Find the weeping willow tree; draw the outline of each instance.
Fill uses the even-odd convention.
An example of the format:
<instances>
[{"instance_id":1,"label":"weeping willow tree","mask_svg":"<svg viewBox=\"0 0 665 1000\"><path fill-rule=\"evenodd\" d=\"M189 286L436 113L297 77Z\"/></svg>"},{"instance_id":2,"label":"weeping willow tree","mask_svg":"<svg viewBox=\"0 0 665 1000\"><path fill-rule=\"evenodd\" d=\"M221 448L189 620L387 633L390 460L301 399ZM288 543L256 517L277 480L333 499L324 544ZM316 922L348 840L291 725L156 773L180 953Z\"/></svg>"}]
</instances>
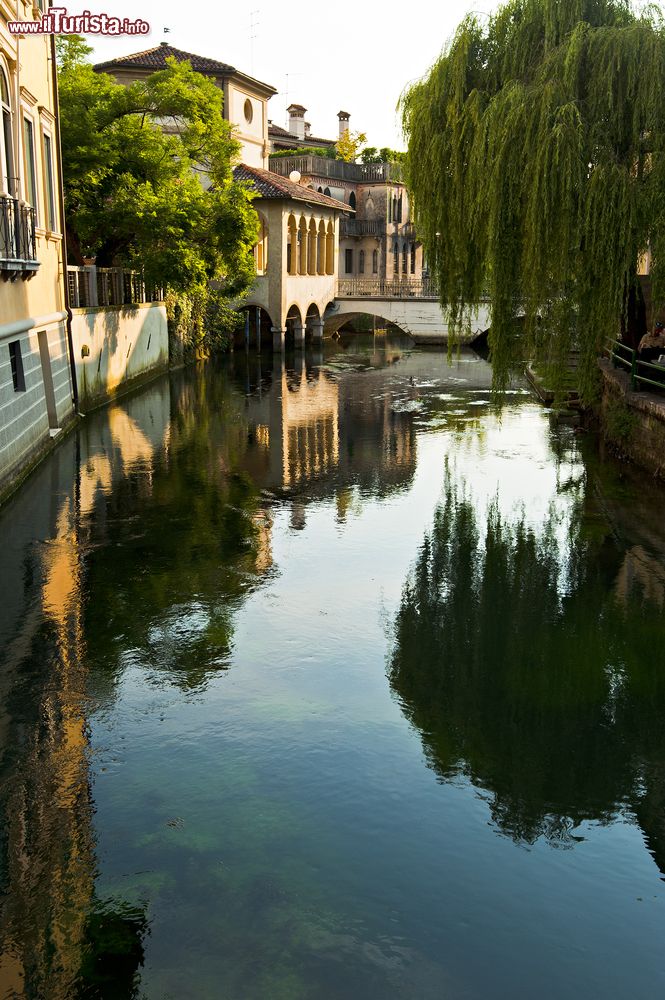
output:
<instances>
[{"instance_id":1,"label":"weeping willow tree","mask_svg":"<svg viewBox=\"0 0 665 1000\"><path fill-rule=\"evenodd\" d=\"M665 35L660 12L652 6L638 14L623 0L513 0L486 21L469 14L427 77L406 91L402 103L403 124L408 142L407 175L415 206L417 225L453 329L459 331L486 294L492 309L490 341L496 388L504 386L518 357L545 349L559 372L572 345L581 351L580 383L584 395L590 395L598 350L607 335L616 335L636 302L638 257L650 247L654 298L662 299L660 273L665 243Z\"/></svg>"}]
</instances>

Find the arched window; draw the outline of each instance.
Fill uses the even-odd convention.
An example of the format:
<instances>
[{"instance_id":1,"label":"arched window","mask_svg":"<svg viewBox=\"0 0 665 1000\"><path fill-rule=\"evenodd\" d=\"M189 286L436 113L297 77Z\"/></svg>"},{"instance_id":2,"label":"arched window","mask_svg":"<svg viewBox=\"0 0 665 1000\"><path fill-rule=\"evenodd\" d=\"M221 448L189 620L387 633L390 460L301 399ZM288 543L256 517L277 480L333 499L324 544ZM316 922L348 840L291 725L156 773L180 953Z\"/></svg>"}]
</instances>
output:
<instances>
[{"instance_id":1,"label":"arched window","mask_svg":"<svg viewBox=\"0 0 665 1000\"><path fill-rule=\"evenodd\" d=\"M402 250L402 274L406 275L408 271L408 245L404 242Z\"/></svg>"},{"instance_id":2,"label":"arched window","mask_svg":"<svg viewBox=\"0 0 665 1000\"><path fill-rule=\"evenodd\" d=\"M327 228L326 237L325 266L325 273L328 275L334 275L334 258L335 236L335 232L332 221L330 221Z\"/></svg>"},{"instance_id":3,"label":"arched window","mask_svg":"<svg viewBox=\"0 0 665 1000\"><path fill-rule=\"evenodd\" d=\"M309 222L308 237L308 254L307 273L313 275L317 273L317 255L318 235L317 226L315 221L312 217Z\"/></svg>"},{"instance_id":4,"label":"arched window","mask_svg":"<svg viewBox=\"0 0 665 1000\"><path fill-rule=\"evenodd\" d=\"M393 265L393 273L396 278L399 274L399 250L398 243L395 241L393 249L393 258L394 256Z\"/></svg>"},{"instance_id":5,"label":"arched window","mask_svg":"<svg viewBox=\"0 0 665 1000\"><path fill-rule=\"evenodd\" d=\"M0 65L0 193L15 194L15 182L13 164L12 141L12 111L8 81L4 69Z\"/></svg>"},{"instance_id":6,"label":"arched window","mask_svg":"<svg viewBox=\"0 0 665 1000\"><path fill-rule=\"evenodd\" d=\"M287 225L287 273L294 276L297 272L299 241L299 235L295 218L290 214Z\"/></svg>"},{"instance_id":7,"label":"arched window","mask_svg":"<svg viewBox=\"0 0 665 1000\"><path fill-rule=\"evenodd\" d=\"M320 220L318 229L317 244L317 273L321 275L325 274L325 270L326 262L325 258L326 254L326 230L324 221Z\"/></svg>"},{"instance_id":8,"label":"arched window","mask_svg":"<svg viewBox=\"0 0 665 1000\"><path fill-rule=\"evenodd\" d=\"M349 196L349 205L355 212L356 206L356 196L354 192L351 192Z\"/></svg>"},{"instance_id":9,"label":"arched window","mask_svg":"<svg viewBox=\"0 0 665 1000\"><path fill-rule=\"evenodd\" d=\"M299 241L299 249L298 274L304 275L308 273L308 227L305 217L301 216L298 233Z\"/></svg>"},{"instance_id":10,"label":"arched window","mask_svg":"<svg viewBox=\"0 0 665 1000\"><path fill-rule=\"evenodd\" d=\"M318 192L319 193L323 193L323 190L321 186L319 186L317 190Z\"/></svg>"},{"instance_id":11,"label":"arched window","mask_svg":"<svg viewBox=\"0 0 665 1000\"><path fill-rule=\"evenodd\" d=\"M372 257L372 273L377 275L378 271L378 250L374 249Z\"/></svg>"},{"instance_id":12,"label":"arched window","mask_svg":"<svg viewBox=\"0 0 665 1000\"><path fill-rule=\"evenodd\" d=\"M323 192L323 194L329 197L331 196L331 193L329 187L326 187Z\"/></svg>"},{"instance_id":13,"label":"arched window","mask_svg":"<svg viewBox=\"0 0 665 1000\"><path fill-rule=\"evenodd\" d=\"M264 274L267 269L267 226L264 218L259 212L259 227L258 240L254 248L254 254L257 274ZM290 247L287 242L287 258Z\"/></svg>"},{"instance_id":14,"label":"arched window","mask_svg":"<svg viewBox=\"0 0 665 1000\"><path fill-rule=\"evenodd\" d=\"M416 270L416 246L415 242L411 242L411 263L410 268L411 274L415 274Z\"/></svg>"},{"instance_id":15,"label":"arched window","mask_svg":"<svg viewBox=\"0 0 665 1000\"><path fill-rule=\"evenodd\" d=\"M365 251L360 249L359 253L358 274L364 274L365 270Z\"/></svg>"},{"instance_id":16,"label":"arched window","mask_svg":"<svg viewBox=\"0 0 665 1000\"><path fill-rule=\"evenodd\" d=\"M402 196L400 193L397 203L397 217L396 222L401 223L402 221L402 207L403 203Z\"/></svg>"}]
</instances>

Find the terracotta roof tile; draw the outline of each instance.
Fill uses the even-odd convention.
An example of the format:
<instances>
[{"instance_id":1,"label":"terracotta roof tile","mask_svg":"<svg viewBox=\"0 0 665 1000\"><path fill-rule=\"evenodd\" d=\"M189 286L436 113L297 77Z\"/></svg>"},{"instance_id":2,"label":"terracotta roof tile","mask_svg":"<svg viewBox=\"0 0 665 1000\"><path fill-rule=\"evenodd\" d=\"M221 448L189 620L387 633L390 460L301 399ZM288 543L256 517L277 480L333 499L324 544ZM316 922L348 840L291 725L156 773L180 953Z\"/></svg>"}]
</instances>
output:
<instances>
[{"instance_id":1,"label":"terracotta roof tile","mask_svg":"<svg viewBox=\"0 0 665 1000\"><path fill-rule=\"evenodd\" d=\"M302 140L297 134L270 123L268 129L269 136L279 139L287 139L298 143L302 148L312 144L319 144L331 147L335 145L335 140L333 140L307 135Z\"/></svg>"},{"instance_id":2,"label":"terracotta roof tile","mask_svg":"<svg viewBox=\"0 0 665 1000\"><path fill-rule=\"evenodd\" d=\"M118 66L122 67L147 68L155 71L166 68L166 58L173 57L178 62L189 61L195 71L208 75L219 74L227 75L236 72L235 67L208 57L201 56L178 49L168 44L163 43L153 48L97 64L93 66L95 70L104 70Z\"/></svg>"},{"instance_id":3,"label":"terracotta roof tile","mask_svg":"<svg viewBox=\"0 0 665 1000\"><path fill-rule=\"evenodd\" d=\"M351 207L340 201L266 170L249 166L245 164L241 164L234 169L234 180L249 182L260 197L270 199L290 199L312 204L316 204L346 212L354 212Z\"/></svg>"}]
</instances>

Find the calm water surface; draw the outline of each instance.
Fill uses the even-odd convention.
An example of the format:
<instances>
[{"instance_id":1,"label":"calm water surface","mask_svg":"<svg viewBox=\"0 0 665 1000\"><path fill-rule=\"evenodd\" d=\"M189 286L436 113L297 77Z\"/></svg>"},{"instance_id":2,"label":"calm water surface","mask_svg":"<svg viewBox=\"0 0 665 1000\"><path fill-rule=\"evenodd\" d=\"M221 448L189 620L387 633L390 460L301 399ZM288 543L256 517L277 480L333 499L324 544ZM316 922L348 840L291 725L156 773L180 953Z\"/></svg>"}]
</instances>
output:
<instances>
[{"instance_id":1,"label":"calm water surface","mask_svg":"<svg viewBox=\"0 0 665 1000\"><path fill-rule=\"evenodd\" d=\"M284 364L240 354L223 364L177 374L84 421L0 514L2 569L0 576L0 996L68 1000L75 997L243 1000L441 1000L445 998L653 998L665 995L665 516L665 493L598 459L592 441L554 419L517 384L499 411L490 404L490 367L470 352L449 365L442 356L369 340Z\"/></svg>"}]
</instances>

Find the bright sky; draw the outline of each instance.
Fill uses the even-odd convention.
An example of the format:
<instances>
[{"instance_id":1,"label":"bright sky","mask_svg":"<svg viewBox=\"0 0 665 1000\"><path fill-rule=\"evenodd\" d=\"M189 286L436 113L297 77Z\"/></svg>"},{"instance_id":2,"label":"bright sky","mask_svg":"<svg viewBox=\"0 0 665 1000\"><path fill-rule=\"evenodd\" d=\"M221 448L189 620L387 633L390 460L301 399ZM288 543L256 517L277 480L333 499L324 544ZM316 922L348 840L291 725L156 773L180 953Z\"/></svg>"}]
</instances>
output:
<instances>
[{"instance_id":1,"label":"bright sky","mask_svg":"<svg viewBox=\"0 0 665 1000\"><path fill-rule=\"evenodd\" d=\"M269 103L269 117L278 125L287 125L285 108L293 102L305 105L314 136L337 138L337 111L346 109L351 115L351 129L367 132L368 145L403 148L396 104L405 85L420 78L435 60L463 16L471 10L486 13L499 5L491 0L408 0L368 3L361 0L336 0L328 5L252 0L243 3L196 3L171 0L87 0L76 6L68 4L68 14L91 12L145 20L152 26L150 36L88 37L95 49L93 61L102 61L151 47L163 41L190 52L215 58L274 86L279 92ZM250 18L256 25L250 32Z\"/></svg>"}]
</instances>

